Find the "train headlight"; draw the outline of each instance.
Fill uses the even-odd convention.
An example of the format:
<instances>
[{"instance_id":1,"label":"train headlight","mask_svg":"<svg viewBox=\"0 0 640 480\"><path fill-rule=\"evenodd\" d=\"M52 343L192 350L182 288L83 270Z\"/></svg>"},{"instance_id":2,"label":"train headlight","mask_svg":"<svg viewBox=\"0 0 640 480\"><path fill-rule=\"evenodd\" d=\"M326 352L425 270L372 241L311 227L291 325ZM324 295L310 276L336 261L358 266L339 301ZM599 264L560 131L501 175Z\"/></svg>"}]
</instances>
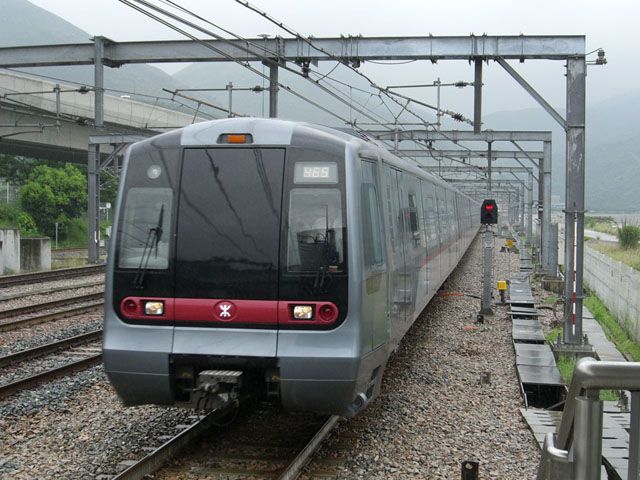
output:
<instances>
[{"instance_id":1,"label":"train headlight","mask_svg":"<svg viewBox=\"0 0 640 480\"><path fill-rule=\"evenodd\" d=\"M313 317L313 307L310 305L293 305L293 318L297 320L311 320Z\"/></svg>"},{"instance_id":2,"label":"train headlight","mask_svg":"<svg viewBox=\"0 0 640 480\"><path fill-rule=\"evenodd\" d=\"M144 306L145 315L160 316L164 314L164 301L145 301Z\"/></svg>"}]
</instances>

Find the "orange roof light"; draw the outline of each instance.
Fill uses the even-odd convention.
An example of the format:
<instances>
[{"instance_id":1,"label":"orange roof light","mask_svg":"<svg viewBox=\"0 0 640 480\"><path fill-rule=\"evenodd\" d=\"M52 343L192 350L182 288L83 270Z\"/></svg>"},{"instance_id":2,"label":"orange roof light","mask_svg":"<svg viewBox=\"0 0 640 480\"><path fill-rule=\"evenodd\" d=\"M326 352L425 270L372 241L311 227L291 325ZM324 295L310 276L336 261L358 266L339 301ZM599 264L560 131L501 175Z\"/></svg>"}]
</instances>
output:
<instances>
[{"instance_id":1,"label":"orange roof light","mask_svg":"<svg viewBox=\"0 0 640 480\"><path fill-rule=\"evenodd\" d=\"M252 135L248 134L221 134L218 140L218 144L248 144L252 143Z\"/></svg>"}]
</instances>

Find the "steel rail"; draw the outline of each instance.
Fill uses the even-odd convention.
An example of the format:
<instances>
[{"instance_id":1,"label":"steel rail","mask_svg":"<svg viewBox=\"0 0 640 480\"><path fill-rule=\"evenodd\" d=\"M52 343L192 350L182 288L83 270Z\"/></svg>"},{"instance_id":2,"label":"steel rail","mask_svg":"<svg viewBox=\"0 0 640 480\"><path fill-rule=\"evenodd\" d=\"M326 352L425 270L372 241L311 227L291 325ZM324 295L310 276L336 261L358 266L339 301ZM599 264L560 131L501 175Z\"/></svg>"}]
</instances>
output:
<instances>
[{"instance_id":1,"label":"steel rail","mask_svg":"<svg viewBox=\"0 0 640 480\"><path fill-rule=\"evenodd\" d=\"M0 400L22 390L24 390L40 383L58 378L87 368L101 361L102 353L93 355L87 357L50 370L33 375L29 377L17 380L8 384L0 385Z\"/></svg>"},{"instance_id":2,"label":"steel rail","mask_svg":"<svg viewBox=\"0 0 640 480\"><path fill-rule=\"evenodd\" d=\"M140 480L153 473L162 467L167 463L185 448L199 438L219 420L232 411L237 406L235 402L229 402L226 406L211 412L172 438L167 441L137 462L115 476L112 480Z\"/></svg>"},{"instance_id":3,"label":"steel rail","mask_svg":"<svg viewBox=\"0 0 640 480\"><path fill-rule=\"evenodd\" d=\"M90 304L72 308L65 310L29 318L22 319L4 323L0 323L0 333L9 331L31 325L34 325L69 317L85 313L91 312L103 306L105 302L101 301Z\"/></svg>"},{"instance_id":4,"label":"steel rail","mask_svg":"<svg viewBox=\"0 0 640 480\"><path fill-rule=\"evenodd\" d=\"M99 329L54 342L28 349L23 350L7 355L0 357L0 367L11 365L19 362L36 358L67 348L85 344L100 339L102 334L102 329Z\"/></svg>"},{"instance_id":5,"label":"steel rail","mask_svg":"<svg viewBox=\"0 0 640 480\"><path fill-rule=\"evenodd\" d=\"M339 416L330 416L327 420L313 437L296 457L285 469L278 477L278 480L294 480L300 475L301 471L310 460L314 454L319 448L324 440L328 437L340 418Z\"/></svg>"},{"instance_id":6,"label":"steel rail","mask_svg":"<svg viewBox=\"0 0 640 480\"><path fill-rule=\"evenodd\" d=\"M0 287L6 287L57 280L72 277L91 275L104 272L105 265L91 265L89 266L77 267L53 270L44 272L37 272L4 276L0 277Z\"/></svg>"},{"instance_id":7,"label":"steel rail","mask_svg":"<svg viewBox=\"0 0 640 480\"><path fill-rule=\"evenodd\" d=\"M73 285L57 287L48 289L42 289L35 292L31 292L27 294L23 293L6 296L0 295L0 302L4 302L12 300L19 299L27 297L46 295L63 291L72 290L83 288L91 288L100 286L104 286L104 281L100 281L96 282L93 282L82 284Z\"/></svg>"},{"instance_id":8,"label":"steel rail","mask_svg":"<svg viewBox=\"0 0 640 480\"><path fill-rule=\"evenodd\" d=\"M87 302L99 300L102 300L104 296L104 291L95 293L46 302L19 307L0 311L0 319L9 318L45 310L76 304L82 302Z\"/></svg>"}]
</instances>

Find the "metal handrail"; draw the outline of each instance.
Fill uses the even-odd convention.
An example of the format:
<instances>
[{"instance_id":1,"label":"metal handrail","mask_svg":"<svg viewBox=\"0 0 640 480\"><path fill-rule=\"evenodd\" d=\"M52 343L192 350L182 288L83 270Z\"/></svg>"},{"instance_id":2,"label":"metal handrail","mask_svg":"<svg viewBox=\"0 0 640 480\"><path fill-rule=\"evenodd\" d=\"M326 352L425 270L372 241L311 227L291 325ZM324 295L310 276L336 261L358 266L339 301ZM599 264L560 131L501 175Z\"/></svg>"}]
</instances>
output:
<instances>
[{"instance_id":1,"label":"metal handrail","mask_svg":"<svg viewBox=\"0 0 640 480\"><path fill-rule=\"evenodd\" d=\"M599 389L631 390L631 411L628 468L628 479L640 479L640 363L626 362L603 362L590 358L582 358L577 362L569 389L561 421L556 435L548 434L545 440L541 462L537 479L542 480L549 480L557 478L570 478L584 480L599 480L601 472L602 442L602 403L599 399Z\"/></svg>"}]
</instances>

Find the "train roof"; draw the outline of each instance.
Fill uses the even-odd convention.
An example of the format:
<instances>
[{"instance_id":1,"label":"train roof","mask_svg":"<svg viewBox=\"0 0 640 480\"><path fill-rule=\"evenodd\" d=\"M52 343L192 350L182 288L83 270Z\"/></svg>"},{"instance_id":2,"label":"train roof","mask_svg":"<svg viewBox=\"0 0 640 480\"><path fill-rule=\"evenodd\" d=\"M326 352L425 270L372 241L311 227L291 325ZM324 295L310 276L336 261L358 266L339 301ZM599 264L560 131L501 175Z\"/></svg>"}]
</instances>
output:
<instances>
[{"instance_id":1,"label":"train roof","mask_svg":"<svg viewBox=\"0 0 640 480\"><path fill-rule=\"evenodd\" d=\"M170 136L181 146L190 147L215 145L222 134L252 134L254 145L292 145L293 141L298 144L306 139L313 139L315 144L319 139L325 147L329 145L323 142L343 144L358 143L358 150L362 150L368 147L376 151L385 162L421 175L430 178L432 182L457 191L457 189L440 178L422 169L415 163L396 156L387 150L386 146L381 142L353 129L342 128L338 129L310 123L270 118L243 117L214 120L196 123L142 142L147 142L162 138L168 140Z\"/></svg>"}]
</instances>

